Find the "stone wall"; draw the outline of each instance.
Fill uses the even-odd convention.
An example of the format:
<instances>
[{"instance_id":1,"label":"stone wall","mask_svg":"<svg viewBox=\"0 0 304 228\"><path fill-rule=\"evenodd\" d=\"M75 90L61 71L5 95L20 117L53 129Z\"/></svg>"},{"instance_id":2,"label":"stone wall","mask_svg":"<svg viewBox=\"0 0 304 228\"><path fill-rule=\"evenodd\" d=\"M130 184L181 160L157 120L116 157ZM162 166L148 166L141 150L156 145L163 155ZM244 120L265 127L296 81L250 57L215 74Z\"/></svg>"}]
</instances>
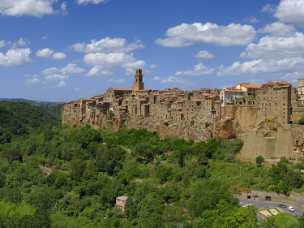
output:
<instances>
[{"instance_id":1,"label":"stone wall","mask_svg":"<svg viewBox=\"0 0 304 228\"><path fill-rule=\"evenodd\" d=\"M244 161L250 161L254 162L256 157L262 155L268 162L275 161L273 162L280 160L281 158L285 158L289 160L300 160L304 158L304 126L298 125L287 125L283 126L276 122L266 122L261 123L258 127L243 133L239 137L245 142L240 154L240 159Z\"/></svg>"}]
</instances>

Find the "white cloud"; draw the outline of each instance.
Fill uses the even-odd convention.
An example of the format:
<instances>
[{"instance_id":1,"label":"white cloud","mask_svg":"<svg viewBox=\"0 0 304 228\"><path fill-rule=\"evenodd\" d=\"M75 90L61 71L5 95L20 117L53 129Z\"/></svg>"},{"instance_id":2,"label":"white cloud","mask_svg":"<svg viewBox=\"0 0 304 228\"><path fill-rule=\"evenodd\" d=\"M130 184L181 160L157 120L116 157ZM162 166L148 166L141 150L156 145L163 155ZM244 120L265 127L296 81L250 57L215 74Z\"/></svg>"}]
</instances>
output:
<instances>
[{"instance_id":1,"label":"white cloud","mask_svg":"<svg viewBox=\"0 0 304 228\"><path fill-rule=\"evenodd\" d=\"M123 63L123 67L126 71L128 75L130 75L134 74L135 70L139 68L143 68L145 66L145 62L142 60L133 60L128 62L127 61L124 65Z\"/></svg>"},{"instance_id":2,"label":"white cloud","mask_svg":"<svg viewBox=\"0 0 304 228\"><path fill-rule=\"evenodd\" d=\"M162 79L158 76L154 76L153 79L155 81L160 81Z\"/></svg>"},{"instance_id":3,"label":"white cloud","mask_svg":"<svg viewBox=\"0 0 304 228\"><path fill-rule=\"evenodd\" d=\"M160 83L165 84L185 84L185 80L180 77L172 76L170 76L164 79L160 80Z\"/></svg>"},{"instance_id":4,"label":"white cloud","mask_svg":"<svg viewBox=\"0 0 304 228\"><path fill-rule=\"evenodd\" d=\"M21 65L25 63L30 62L30 58L31 50L28 48L11 48L13 49L9 49L6 53L1 53L0 51L0 66L12 66Z\"/></svg>"},{"instance_id":5,"label":"white cloud","mask_svg":"<svg viewBox=\"0 0 304 228\"><path fill-rule=\"evenodd\" d=\"M258 23L259 21L256 17L252 16L247 19L249 23L254 24Z\"/></svg>"},{"instance_id":6,"label":"white cloud","mask_svg":"<svg viewBox=\"0 0 304 228\"><path fill-rule=\"evenodd\" d=\"M77 43L72 45L72 49L78 52L91 53L101 52L105 53L118 52L122 52L126 53L131 52L137 49L143 48L145 46L139 41L132 43L128 43L126 39L122 38L113 38L107 37L99 40L93 40L89 43Z\"/></svg>"},{"instance_id":7,"label":"white cloud","mask_svg":"<svg viewBox=\"0 0 304 228\"><path fill-rule=\"evenodd\" d=\"M205 50L203 50L199 51L196 55L196 58L206 60L213 59L215 56L211 53Z\"/></svg>"},{"instance_id":8,"label":"white cloud","mask_svg":"<svg viewBox=\"0 0 304 228\"><path fill-rule=\"evenodd\" d=\"M274 6L270 4L266 4L264 7L263 5L262 12L267 13L274 13L275 11L275 7Z\"/></svg>"},{"instance_id":9,"label":"white cloud","mask_svg":"<svg viewBox=\"0 0 304 228\"><path fill-rule=\"evenodd\" d=\"M275 73L282 74L282 73L286 74L291 72L300 70L304 71L304 58L298 57L294 57L296 58L273 59L259 59L242 62L234 62L231 66L227 67L223 67L218 71L218 75L236 75L257 74L270 74Z\"/></svg>"},{"instance_id":10,"label":"white cloud","mask_svg":"<svg viewBox=\"0 0 304 228\"><path fill-rule=\"evenodd\" d=\"M19 38L18 40L12 43L12 47L15 48L20 48L28 46L29 42L27 41L23 38Z\"/></svg>"},{"instance_id":11,"label":"white cloud","mask_svg":"<svg viewBox=\"0 0 304 228\"><path fill-rule=\"evenodd\" d=\"M193 67L193 69L185 71L179 71L174 74L177 76L196 76L209 75L213 73L214 73L214 69L210 68L209 68L202 63L199 63Z\"/></svg>"},{"instance_id":12,"label":"white cloud","mask_svg":"<svg viewBox=\"0 0 304 228\"><path fill-rule=\"evenodd\" d=\"M77 43L71 46L75 51L84 53L84 62L92 67L88 74L89 76L106 75L112 74L112 69L121 67L125 70L127 74L133 73L136 68L144 66L145 64L144 60L139 60L135 58L132 52L136 50L144 47L140 40L133 43L129 43L126 39L122 38L113 38L107 37L99 40L93 40L89 43Z\"/></svg>"},{"instance_id":13,"label":"white cloud","mask_svg":"<svg viewBox=\"0 0 304 228\"><path fill-rule=\"evenodd\" d=\"M66 58L66 54L62 52L55 52L54 50L47 48L43 48L45 49L41 49L36 52L36 56L38 57L45 58L51 58L57 60L62 60Z\"/></svg>"},{"instance_id":14,"label":"white cloud","mask_svg":"<svg viewBox=\"0 0 304 228\"><path fill-rule=\"evenodd\" d=\"M105 2L105 0L77 0L77 2L80 6L81 5L96 4L94 5L100 4Z\"/></svg>"},{"instance_id":15,"label":"white cloud","mask_svg":"<svg viewBox=\"0 0 304 228\"><path fill-rule=\"evenodd\" d=\"M25 81L26 85L31 85L35 84L40 83L40 80L37 75L35 75Z\"/></svg>"},{"instance_id":16,"label":"white cloud","mask_svg":"<svg viewBox=\"0 0 304 228\"><path fill-rule=\"evenodd\" d=\"M40 17L45 15L49 15L54 14L56 10L55 11L54 6L57 1L55 0L0 0L0 14L11 16L31 16Z\"/></svg>"},{"instance_id":17,"label":"white cloud","mask_svg":"<svg viewBox=\"0 0 304 228\"><path fill-rule=\"evenodd\" d=\"M0 40L0 48L2 48L6 46L6 42L4 40Z\"/></svg>"},{"instance_id":18,"label":"white cloud","mask_svg":"<svg viewBox=\"0 0 304 228\"><path fill-rule=\"evenodd\" d=\"M62 60L66 58L66 54L62 52L58 52L54 53L52 57L54 58L52 59L58 60Z\"/></svg>"},{"instance_id":19,"label":"white cloud","mask_svg":"<svg viewBox=\"0 0 304 228\"><path fill-rule=\"evenodd\" d=\"M291 23L299 24L303 24L304 22L304 0L281 0L279 5L276 10L275 15L278 19L284 22Z\"/></svg>"},{"instance_id":20,"label":"white cloud","mask_svg":"<svg viewBox=\"0 0 304 228\"><path fill-rule=\"evenodd\" d=\"M85 69L82 68L77 66L76 64L69 64L62 68L60 68L54 67L45 69L43 72L43 75L48 76L50 76L51 79L53 75L55 79L57 76L55 75L62 75L63 77L68 76L72 74L80 74L85 72Z\"/></svg>"},{"instance_id":21,"label":"white cloud","mask_svg":"<svg viewBox=\"0 0 304 228\"><path fill-rule=\"evenodd\" d=\"M249 58L275 58L277 59L289 57L295 57L304 56L304 34L298 32L289 36L266 36L261 38L258 43L253 43L249 44L245 51L241 55L242 57Z\"/></svg>"},{"instance_id":22,"label":"white cloud","mask_svg":"<svg viewBox=\"0 0 304 228\"><path fill-rule=\"evenodd\" d=\"M88 75L89 76L106 76L111 75L114 73L112 72L107 69L102 68L104 67L98 66L94 66L89 70Z\"/></svg>"},{"instance_id":23,"label":"white cloud","mask_svg":"<svg viewBox=\"0 0 304 228\"><path fill-rule=\"evenodd\" d=\"M48 48L43 48L45 49L41 49L36 52L36 56L39 57L47 58L52 56L54 52L54 51Z\"/></svg>"},{"instance_id":24,"label":"white cloud","mask_svg":"<svg viewBox=\"0 0 304 228\"><path fill-rule=\"evenodd\" d=\"M292 34L296 32L296 30L294 26L293 25L289 25L281 22L274 22L274 23L267 25L263 28L262 32L271 34L275 36L287 36Z\"/></svg>"},{"instance_id":25,"label":"white cloud","mask_svg":"<svg viewBox=\"0 0 304 228\"><path fill-rule=\"evenodd\" d=\"M224 46L232 46L245 45L251 42L255 37L256 33L255 29L251 25L231 24L224 26L219 25L212 23L207 23L203 24L199 23L188 24L184 23L182 24L168 29L166 33L166 38L157 40L156 43L166 47L183 47L201 43L207 43L219 45Z\"/></svg>"},{"instance_id":26,"label":"white cloud","mask_svg":"<svg viewBox=\"0 0 304 228\"><path fill-rule=\"evenodd\" d=\"M242 58L249 59L244 61L235 61L232 65L227 67L221 66L218 71L218 75L274 75L279 78L290 76L290 80L293 80L291 76L298 72L304 72L304 34L300 32L295 32L292 27L286 27L283 23L283 25L275 23L275 26L271 25L267 28L271 35L264 36L256 43L249 44L246 49L241 55ZM278 27L281 27L282 34L277 34L280 33Z\"/></svg>"},{"instance_id":27,"label":"white cloud","mask_svg":"<svg viewBox=\"0 0 304 228\"><path fill-rule=\"evenodd\" d=\"M66 2L62 2L60 6L60 10L63 15L67 15L68 13L67 7L67 3Z\"/></svg>"},{"instance_id":28,"label":"white cloud","mask_svg":"<svg viewBox=\"0 0 304 228\"><path fill-rule=\"evenodd\" d=\"M84 56L84 62L90 65L110 66L112 67L114 66L121 65L130 61L134 58L126 53L89 53Z\"/></svg>"},{"instance_id":29,"label":"white cloud","mask_svg":"<svg viewBox=\"0 0 304 228\"><path fill-rule=\"evenodd\" d=\"M38 82L42 82L48 84L48 83L55 84L56 87L63 87L66 85L66 81L73 75L78 75L84 73L85 73L85 69L80 67L75 64L69 64L62 68L53 67L42 70L40 78ZM39 76L35 75L29 80L34 80Z\"/></svg>"}]
</instances>

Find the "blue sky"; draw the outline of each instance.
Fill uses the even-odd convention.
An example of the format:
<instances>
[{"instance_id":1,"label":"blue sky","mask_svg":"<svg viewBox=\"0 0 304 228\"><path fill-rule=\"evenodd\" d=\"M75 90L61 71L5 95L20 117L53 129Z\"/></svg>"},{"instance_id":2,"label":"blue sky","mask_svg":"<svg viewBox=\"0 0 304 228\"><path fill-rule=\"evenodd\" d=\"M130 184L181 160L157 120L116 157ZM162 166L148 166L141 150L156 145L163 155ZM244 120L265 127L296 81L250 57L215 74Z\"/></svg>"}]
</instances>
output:
<instances>
[{"instance_id":1,"label":"blue sky","mask_svg":"<svg viewBox=\"0 0 304 228\"><path fill-rule=\"evenodd\" d=\"M0 0L0 97L11 98L25 98L38 100L65 101L100 94L110 87L130 87L133 80L133 73L138 66L144 69L146 87L156 89L175 87L190 89L231 86L239 82L263 82L267 80L287 80L293 83L303 77L304 63L304 0L232 0L226 1L218 0L64 0Z\"/></svg>"}]
</instances>

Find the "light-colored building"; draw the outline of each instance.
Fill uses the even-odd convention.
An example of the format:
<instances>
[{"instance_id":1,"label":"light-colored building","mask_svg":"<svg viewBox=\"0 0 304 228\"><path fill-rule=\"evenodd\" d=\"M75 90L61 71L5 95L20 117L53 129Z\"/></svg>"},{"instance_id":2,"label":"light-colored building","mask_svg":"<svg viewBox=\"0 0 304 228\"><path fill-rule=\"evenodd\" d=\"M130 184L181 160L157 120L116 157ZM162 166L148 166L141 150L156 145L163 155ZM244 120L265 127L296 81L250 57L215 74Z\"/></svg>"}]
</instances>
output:
<instances>
[{"instance_id":1,"label":"light-colored building","mask_svg":"<svg viewBox=\"0 0 304 228\"><path fill-rule=\"evenodd\" d=\"M116 208L122 211L123 212L125 212L126 208L126 205L128 200L128 196L120 196L116 198Z\"/></svg>"},{"instance_id":2,"label":"light-colored building","mask_svg":"<svg viewBox=\"0 0 304 228\"><path fill-rule=\"evenodd\" d=\"M300 106L304 106L304 79L300 79L298 83L297 94L298 105Z\"/></svg>"},{"instance_id":3,"label":"light-colored building","mask_svg":"<svg viewBox=\"0 0 304 228\"><path fill-rule=\"evenodd\" d=\"M246 104L253 105L254 103L253 99L254 100L256 93L257 90L261 88L261 85L252 83L242 83L232 87L223 89L220 94L220 98L222 103L222 106L229 105L237 104L242 105Z\"/></svg>"}]
</instances>

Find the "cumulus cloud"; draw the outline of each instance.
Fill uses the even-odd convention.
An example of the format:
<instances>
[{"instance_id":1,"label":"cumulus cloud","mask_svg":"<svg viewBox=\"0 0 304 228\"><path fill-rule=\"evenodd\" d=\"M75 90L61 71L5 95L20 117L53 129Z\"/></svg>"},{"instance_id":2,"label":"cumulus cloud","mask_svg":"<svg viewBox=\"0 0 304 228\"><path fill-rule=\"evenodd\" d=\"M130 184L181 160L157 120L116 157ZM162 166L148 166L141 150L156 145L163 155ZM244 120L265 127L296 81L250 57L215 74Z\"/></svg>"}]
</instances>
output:
<instances>
[{"instance_id":1,"label":"cumulus cloud","mask_svg":"<svg viewBox=\"0 0 304 228\"><path fill-rule=\"evenodd\" d=\"M31 50L28 48L13 48L6 51L8 52L5 53L1 53L0 51L0 66L12 66L21 65L30 61Z\"/></svg>"},{"instance_id":2,"label":"cumulus cloud","mask_svg":"<svg viewBox=\"0 0 304 228\"><path fill-rule=\"evenodd\" d=\"M58 60L62 60L66 58L66 54L62 52L58 52L54 53L52 57L54 58L52 59Z\"/></svg>"},{"instance_id":3,"label":"cumulus cloud","mask_svg":"<svg viewBox=\"0 0 304 228\"><path fill-rule=\"evenodd\" d=\"M209 75L213 73L214 73L214 69L210 68L209 68L202 63L199 63L192 68L194 69L183 71L179 71L174 74L177 76L196 76Z\"/></svg>"},{"instance_id":4,"label":"cumulus cloud","mask_svg":"<svg viewBox=\"0 0 304 228\"><path fill-rule=\"evenodd\" d=\"M92 39L90 43L76 43L72 45L72 49L78 52L91 53L101 52L103 53L120 52L126 53L131 52L137 49L143 48L145 46L139 41L132 43L128 43L127 39L121 38L113 38L107 37L99 40L93 40Z\"/></svg>"},{"instance_id":5,"label":"cumulus cloud","mask_svg":"<svg viewBox=\"0 0 304 228\"><path fill-rule=\"evenodd\" d=\"M289 25L281 22L274 22L274 23L267 25L262 29L262 32L272 34L270 35L279 36L287 36L292 34L296 32L296 30L294 26L293 25Z\"/></svg>"},{"instance_id":6,"label":"cumulus cloud","mask_svg":"<svg viewBox=\"0 0 304 228\"><path fill-rule=\"evenodd\" d=\"M57 60L62 60L66 58L66 54L62 52L55 52L54 50L47 48L43 48L45 49L41 49L36 52L36 56L38 57L45 58L51 58Z\"/></svg>"},{"instance_id":7,"label":"cumulus cloud","mask_svg":"<svg viewBox=\"0 0 304 228\"><path fill-rule=\"evenodd\" d=\"M48 68L42 71L41 74L37 75L33 75L31 78L27 79L26 83L29 85L33 84L40 83L55 85L55 87L62 87L66 86L66 82L71 76L80 74L85 73L85 69L80 67L75 64L69 64L64 67L60 68L54 67Z\"/></svg>"},{"instance_id":8,"label":"cumulus cloud","mask_svg":"<svg viewBox=\"0 0 304 228\"><path fill-rule=\"evenodd\" d=\"M94 66L89 70L88 75L89 76L106 76L111 75L114 73L112 72L111 71L100 66Z\"/></svg>"},{"instance_id":9,"label":"cumulus cloud","mask_svg":"<svg viewBox=\"0 0 304 228\"><path fill-rule=\"evenodd\" d=\"M136 68L144 66L145 64L144 60L139 60L134 57L133 51L145 47L140 41L129 43L126 39L122 38L113 38L107 37L99 40L93 40L88 43L77 43L72 45L72 49L78 52L84 53L84 62L92 67L88 74L88 75L92 76L103 75L108 75L112 74L112 70L115 68L121 67L126 70L127 74L133 73Z\"/></svg>"},{"instance_id":10,"label":"cumulus cloud","mask_svg":"<svg viewBox=\"0 0 304 228\"><path fill-rule=\"evenodd\" d=\"M197 23L189 24L183 23L183 24L170 28L167 30L165 38L157 39L156 42L160 45L167 47L181 47L190 46L195 44L204 43L214 44L224 46L234 46L245 45L251 42L255 38L256 34L254 27L250 25L232 24L225 26L218 25L213 23Z\"/></svg>"},{"instance_id":11,"label":"cumulus cloud","mask_svg":"<svg viewBox=\"0 0 304 228\"><path fill-rule=\"evenodd\" d=\"M264 74L275 73L284 74L299 70L304 70L304 58L298 57L293 58L273 59L259 59L242 62L236 62L234 63L230 66L226 68L221 68L218 73L220 75L230 75L255 74L259 74L263 73Z\"/></svg>"},{"instance_id":12,"label":"cumulus cloud","mask_svg":"<svg viewBox=\"0 0 304 228\"><path fill-rule=\"evenodd\" d=\"M241 55L242 58L249 59L245 61L238 61L234 62L231 66L225 67L221 67L218 72L219 75L231 75L266 74L275 74L279 76L286 75L291 75L295 72L299 72L304 71L304 34L299 32L294 33L289 35L280 36L268 35L262 38L256 43L252 43L248 45L246 49Z\"/></svg>"},{"instance_id":13,"label":"cumulus cloud","mask_svg":"<svg viewBox=\"0 0 304 228\"><path fill-rule=\"evenodd\" d=\"M12 47L15 48L20 48L25 47L29 45L29 42L27 41L23 38L19 38L18 40L12 43Z\"/></svg>"},{"instance_id":14,"label":"cumulus cloud","mask_svg":"<svg viewBox=\"0 0 304 228\"><path fill-rule=\"evenodd\" d=\"M89 53L84 56L84 62L90 65L110 66L117 66L122 65L122 64L127 62L132 61L133 57L129 55L126 53Z\"/></svg>"},{"instance_id":15,"label":"cumulus cloud","mask_svg":"<svg viewBox=\"0 0 304 228\"><path fill-rule=\"evenodd\" d=\"M42 16L54 14L56 12L55 5L57 1L58 0L0 0L0 14L10 16L29 16L42 17Z\"/></svg>"},{"instance_id":16,"label":"cumulus cloud","mask_svg":"<svg viewBox=\"0 0 304 228\"><path fill-rule=\"evenodd\" d=\"M54 52L54 51L48 48L43 48L45 49L41 49L36 52L36 56L39 57L48 58L46 57L51 57Z\"/></svg>"},{"instance_id":17,"label":"cumulus cloud","mask_svg":"<svg viewBox=\"0 0 304 228\"><path fill-rule=\"evenodd\" d=\"M105 2L105 0L77 0L77 2L80 6L81 5L96 4L94 5L100 4Z\"/></svg>"},{"instance_id":18,"label":"cumulus cloud","mask_svg":"<svg viewBox=\"0 0 304 228\"><path fill-rule=\"evenodd\" d=\"M247 58L274 58L278 59L282 58L304 56L304 34L298 32L294 34L289 36L266 36L261 38L258 43L253 43L249 44L245 51L241 55L242 57Z\"/></svg>"},{"instance_id":19,"label":"cumulus cloud","mask_svg":"<svg viewBox=\"0 0 304 228\"><path fill-rule=\"evenodd\" d=\"M205 50L203 50L199 51L196 55L196 58L205 60L209 60L214 58L215 56L211 53Z\"/></svg>"},{"instance_id":20,"label":"cumulus cloud","mask_svg":"<svg viewBox=\"0 0 304 228\"><path fill-rule=\"evenodd\" d=\"M304 0L281 0L277 9L275 13L275 17L284 22L291 23L300 24L304 23Z\"/></svg>"}]
</instances>

